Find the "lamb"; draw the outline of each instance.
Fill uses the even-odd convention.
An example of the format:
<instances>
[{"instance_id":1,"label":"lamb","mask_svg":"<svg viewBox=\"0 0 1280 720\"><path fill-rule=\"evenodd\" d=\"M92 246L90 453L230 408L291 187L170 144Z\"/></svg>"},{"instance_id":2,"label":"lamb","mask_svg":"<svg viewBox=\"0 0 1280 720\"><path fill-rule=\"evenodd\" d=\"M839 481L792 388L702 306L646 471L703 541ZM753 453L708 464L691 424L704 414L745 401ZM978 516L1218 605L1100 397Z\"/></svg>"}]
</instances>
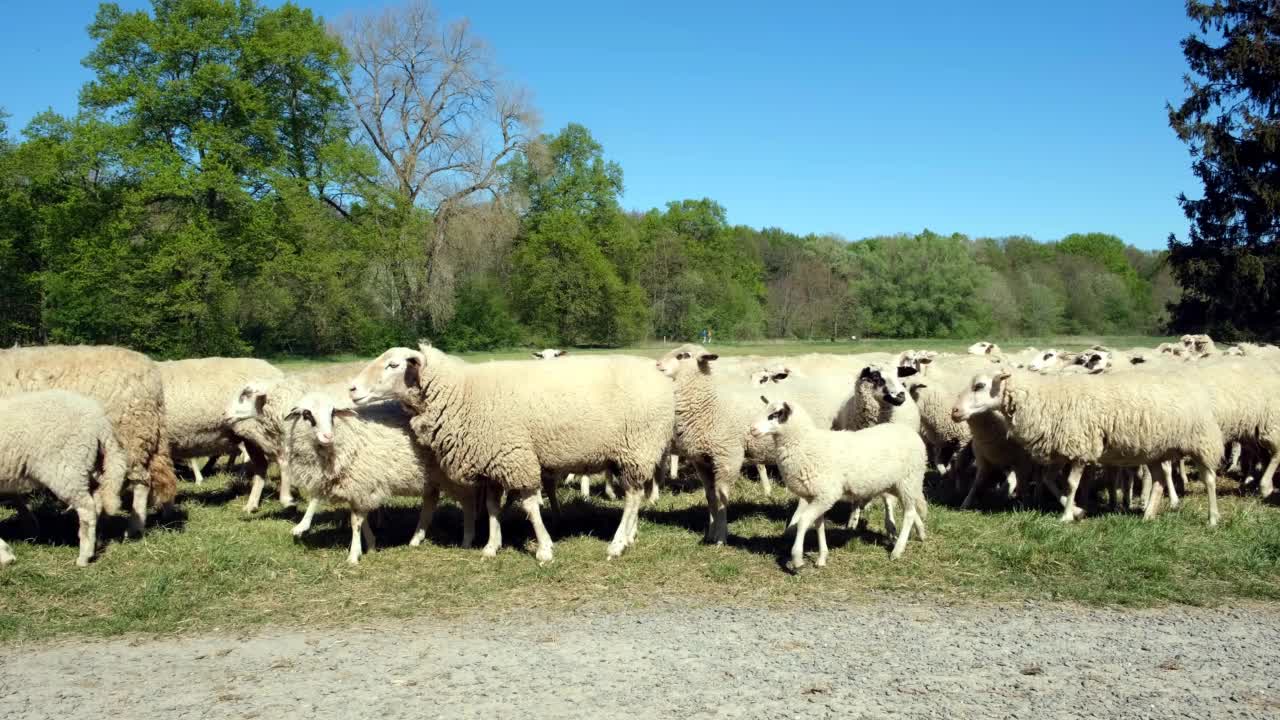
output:
<instances>
[{"instance_id":1,"label":"lamb","mask_svg":"<svg viewBox=\"0 0 1280 720\"><path fill-rule=\"evenodd\" d=\"M540 351L536 351L531 353L534 358L541 359L553 359L567 355L567 351L558 349L544 349Z\"/></svg>"},{"instance_id":2,"label":"lamb","mask_svg":"<svg viewBox=\"0 0 1280 720\"><path fill-rule=\"evenodd\" d=\"M884 424L853 432L823 430L813 424L803 409L784 401L771 403L762 396L766 406L764 416L751 425L750 434L754 438L770 437L775 444L777 461L784 483L803 503L792 548L791 569L797 570L804 566L804 539L810 526L816 522L819 554L815 565L825 567L828 552L825 534L825 513L842 497L859 506L885 494L892 494L904 507L903 522L891 554L893 560L901 557L913 528L921 541L925 539L924 520L927 516L927 503L922 489L927 460L924 444L917 433L902 425Z\"/></svg>"},{"instance_id":3,"label":"lamb","mask_svg":"<svg viewBox=\"0 0 1280 720\"><path fill-rule=\"evenodd\" d=\"M773 365L752 374L752 384L758 387L764 383L783 388L787 399L804 407L817 424L825 429L833 428L845 407L847 399L856 386L856 382L851 382L846 374L807 377L795 375L789 367L781 365ZM772 483L768 475L766 463L757 463L756 468L763 490L767 494L772 493ZM740 395L745 398L747 394Z\"/></svg>"},{"instance_id":4,"label":"lamb","mask_svg":"<svg viewBox=\"0 0 1280 720\"><path fill-rule=\"evenodd\" d=\"M128 456L127 481L134 486L130 531L139 536L145 526L149 498L158 507L163 507L175 500L177 481L169 451L165 427L166 412L162 380L157 364L140 353L112 346L43 346L0 351L0 397L44 389L61 389L79 393L100 402L112 424L117 440Z\"/></svg>"},{"instance_id":5,"label":"lamb","mask_svg":"<svg viewBox=\"0 0 1280 720\"><path fill-rule=\"evenodd\" d=\"M396 403L367 406L358 412L346 400L336 401L331 394L312 391L299 398L287 415L286 446L293 480L312 496L347 502L351 510L351 538L348 562L357 565L362 554L361 537L369 553L377 547L367 516L394 496L421 496L422 504L418 524L409 544L417 547L426 535L443 489L460 502L464 512L462 548L470 548L474 538L474 488L448 483L431 451L414 440L409 417Z\"/></svg>"},{"instance_id":6,"label":"lamb","mask_svg":"<svg viewBox=\"0 0 1280 720\"><path fill-rule=\"evenodd\" d=\"M969 416L967 420L972 439L971 443L976 469L975 477L961 505L962 510L971 507L995 470L1005 468L1008 496L1012 498L1019 486L1027 487L1035 465L1025 451L1011 437L1006 419L998 413L980 413Z\"/></svg>"},{"instance_id":7,"label":"lamb","mask_svg":"<svg viewBox=\"0 0 1280 720\"><path fill-rule=\"evenodd\" d=\"M1063 522L1072 522L1083 514L1073 500L1086 464L1124 467L1147 464L1151 474L1164 480L1168 467L1162 464L1187 455L1196 463L1209 495L1209 526L1216 526L1218 519L1215 470L1223 455L1224 437L1211 411L1211 395L1198 383L1177 378L1134 373L1113 376L1042 378L1014 376L1007 370L994 373L979 373L972 378L969 391L958 398L953 409L954 420L966 421L975 414L998 412L1008 421L1010 439L1019 444L1036 463L1070 465L1065 493L1061 499L1064 506ZM1156 482L1144 517L1154 518L1165 483Z\"/></svg>"},{"instance_id":8,"label":"lamb","mask_svg":"<svg viewBox=\"0 0 1280 720\"><path fill-rule=\"evenodd\" d=\"M42 486L76 511L79 522L79 553L75 564L81 567L87 566L95 553L97 516L102 512L110 514L118 511L128 462L127 455L116 439L112 424L99 401L64 390L42 390L16 394L0 399L0 495L27 494ZM15 557L6 543L0 538L0 567L14 562Z\"/></svg>"},{"instance_id":9,"label":"lamb","mask_svg":"<svg viewBox=\"0 0 1280 720\"><path fill-rule=\"evenodd\" d=\"M570 357L551 362L500 362L472 365L424 344L417 349L392 348L367 366L351 383L350 396L358 405L393 398L402 401L415 416L411 424L418 440L433 450L447 478L461 486L488 483L512 494L528 516L538 541L536 556L540 564L553 561L552 541L541 519L538 499L543 473L591 473L610 469L621 481L625 495L623 514L606 556L615 558L636 541L639 511L646 485L655 482L672 441L675 404L671 383L644 360L622 357ZM482 555L493 558L501 544L498 492L488 492L489 538Z\"/></svg>"},{"instance_id":10,"label":"lamb","mask_svg":"<svg viewBox=\"0 0 1280 720\"><path fill-rule=\"evenodd\" d=\"M224 420L225 401L251 380L271 380L283 377L283 373L265 361L249 358L225 358L212 357L158 363L164 386L167 433L174 462L187 460L197 485L203 482L203 474L196 458L229 455L240 452L243 440L229 431ZM243 447L249 458L251 473L255 478L267 472L267 460L261 449ZM282 479L280 493L281 503L286 507L293 506L293 501L288 484Z\"/></svg>"}]
</instances>

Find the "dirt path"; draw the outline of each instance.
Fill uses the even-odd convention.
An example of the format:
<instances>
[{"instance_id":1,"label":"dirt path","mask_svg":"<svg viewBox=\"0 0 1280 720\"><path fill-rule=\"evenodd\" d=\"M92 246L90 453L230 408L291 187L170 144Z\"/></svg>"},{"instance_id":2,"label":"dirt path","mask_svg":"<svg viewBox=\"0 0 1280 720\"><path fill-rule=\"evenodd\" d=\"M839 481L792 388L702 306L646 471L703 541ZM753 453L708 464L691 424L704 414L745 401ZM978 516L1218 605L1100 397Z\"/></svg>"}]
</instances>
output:
<instances>
[{"instance_id":1,"label":"dirt path","mask_svg":"<svg viewBox=\"0 0 1280 720\"><path fill-rule=\"evenodd\" d=\"M598 718L849 717L1050 717L1057 718L1280 717L1280 620L1274 608L1200 610L1183 608L1136 612L1027 605L980 607L880 601L837 610L657 609L624 613L444 623L423 620L332 630L280 629L242 638L210 636L152 640L78 641L0 649L0 718L133 717L196 718L357 717Z\"/></svg>"}]
</instances>

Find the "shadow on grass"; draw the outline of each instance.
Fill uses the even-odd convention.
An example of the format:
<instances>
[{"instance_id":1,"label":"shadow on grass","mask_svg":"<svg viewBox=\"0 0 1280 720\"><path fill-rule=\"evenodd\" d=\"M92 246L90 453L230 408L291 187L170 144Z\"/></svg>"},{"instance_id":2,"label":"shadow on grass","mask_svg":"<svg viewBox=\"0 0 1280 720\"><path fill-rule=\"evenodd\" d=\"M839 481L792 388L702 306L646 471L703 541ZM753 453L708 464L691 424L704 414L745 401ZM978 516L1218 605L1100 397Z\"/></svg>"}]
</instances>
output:
<instances>
[{"instance_id":1,"label":"shadow on grass","mask_svg":"<svg viewBox=\"0 0 1280 720\"><path fill-rule=\"evenodd\" d=\"M56 547L78 547L78 519L74 512L70 511L49 492L41 492L27 497L29 513L19 512L0 522L0 538ZM131 541L127 536L128 518L124 512L119 514L99 516L96 527L97 541L100 549L111 543ZM148 514L147 530L159 529L183 531L187 525L188 515L181 506L176 505L163 513L153 511ZM126 508L131 507L131 495L127 493L121 507Z\"/></svg>"}]
</instances>

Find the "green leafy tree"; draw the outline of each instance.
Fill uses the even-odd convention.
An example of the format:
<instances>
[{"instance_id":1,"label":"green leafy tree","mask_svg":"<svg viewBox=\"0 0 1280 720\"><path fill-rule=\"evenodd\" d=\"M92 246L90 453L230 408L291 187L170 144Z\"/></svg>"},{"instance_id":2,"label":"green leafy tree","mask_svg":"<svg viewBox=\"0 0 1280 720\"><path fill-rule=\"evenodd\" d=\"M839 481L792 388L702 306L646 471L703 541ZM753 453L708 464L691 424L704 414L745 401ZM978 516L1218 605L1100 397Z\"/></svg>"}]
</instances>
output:
<instances>
[{"instance_id":1,"label":"green leafy tree","mask_svg":"<svg viewBox=\"0 0 1280 720\"><path fill-rule=\"evenodd\" d=\"M1189 146L1193 158L1192 169L1203 185L1203 198L1178 197L1191 226L1186 241L1169 236L1170 263L1184 293L1172 309L1172 324L1178 331L1205 330L1222 337L1274 337L1280 320L1280 263L1277 257L1277 234L1280 230L1280 175L1275 171L1280 133L1280 5L1269 0L1217 0L1211 3L1189 0L1186 13L1200 28L1182 41L1182 47L1190 72L1185 78L1187 96L1178 107L1169 107L1169 121L1179 138Z\"/></svg>"}]
</instances>

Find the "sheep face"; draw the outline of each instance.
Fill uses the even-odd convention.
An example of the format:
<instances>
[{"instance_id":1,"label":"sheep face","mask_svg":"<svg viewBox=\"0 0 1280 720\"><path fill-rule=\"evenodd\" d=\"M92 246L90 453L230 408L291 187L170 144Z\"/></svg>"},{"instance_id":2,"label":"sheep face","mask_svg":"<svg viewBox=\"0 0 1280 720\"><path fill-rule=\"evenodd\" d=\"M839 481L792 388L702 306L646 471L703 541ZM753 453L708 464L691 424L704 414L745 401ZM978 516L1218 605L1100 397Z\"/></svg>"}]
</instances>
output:
<instances>
[{"instance_id":1,"label":"sheep face","mask_svg":"<svg viewBox=\"0 0 1280 720\"><path fill-rule=\"evenodd\" d=\"M897 362L900 377L907 376L901 374L902 369L909 369L914 373L923 373L936 357L936 353L930 351L908 350L899 355Z\"/></svg>"},{"instance_id":2,"label":"sheep face","mask_svg":"<svg viewBox=\"0 0 1280 720\"><path fill-rule=\"evenodd\" d=\"M357 412L349 405L338 405L329 397L321 393L312 393L304 394L284 418L293 422L292 432L307 431L300 423L308 426L316 443L323 447L331 446L334 440L334 418L340 416L354 416Z\"/></svg>"},{"instance_id":3,"label":"sheep face","mask_svg":"<svg viewBox=\"0 0 1280 720\"><path fill-rule=\"evenodd\" d=\"M793 411L788 402L780 402L770 403L765 396L761 396L761 400L766 405L765 416L750 426L749 433L752 437L761 437L778 432L784 424L788 422Z\"/></svg>"},{"instance_id":4,"label":"sheep face","mask_svg":"<svg viewBox=\"0 0 1280 720\"><path fill-rule=\"evenodd\" d=\"M224 411L224 420L229 423L233 423L258 417L262 410L267 399L268 389L265 383L257 382L252 382L247 384L233 397Z\"/></svg>"},{"instance_id":5,"label":"sheep face","mask_svg":"<svg viewBox=\"0 0 1280 720\"><path fill-rule=\"evenodd\" d=\"M1103 350L1092 350L1081 354L1079 358L1079 364L1083 365L1092 374L1102 373L1111 366L1111 355L1109 351Z\"/></svg>"},{"instance_id":6,"label":"sheep face","mask_svg":"<svg viewBox=\"0 0 1280 720\"><path fill-rule=\"evenodd\" d=\"M704 374L709 374L711 369L711 363L719 358L718 354L710 353L703 347L691 344L685 344L669 352L656 362L656 366L664 375L674 378L682 367L695 367Z\"/></svg>"},{"instance_id":7,"label":"sheep face","mask_svg":"<svg viewBox=\"0 0 1280 720\"><path fill-rule=\"evenodd\" d=\"M566 354L566 351L558 349L546 349L531 353L534 358L547 360L560 357Z\"/></svg>"},{"instance_id":8,"label":"sheep face","mask_svg":"<svg viewBox=\"0 0 1280 720\"><path fill-rule=\"evenodd\" d=\"M1009 375L1008 371L995 374L981 373L974 376L967 389L958 396L951 412L951 417L954 422L965 422L972 416L996 410L1000 408Z\"/></svg>"},{"instance_id":9,"label":"sheep face","mask_svg":"<svg viewBox=\"0 0 1280 720\"><path fill-rule=\"evenodd\" d=\"M876 390L880 399L894 406L900 406L905 403L907 396L906 387L900 378L912 376L917 372L913 368L899 366L894 373L889 373L878 365L870 365L863 368L858 378L859 382L868 384Z\"/></svg>"},{"instance_id":10,"label":"sheep face","mask_svg":"<svg viewBox=\"0 0 1280 720\"><path fill-rule=\"evenodd\" d=\"M986 355L1000 352L998 346L989 342L984 341L975 343L968 348L968 353L974 355Z\"/></svg>"},{"instance_id":11,"label":"sheep face","mask_svg":"<svg viewBox=\"0 0 1280 720\"><path fill-rule=\"evenodd\" d=\"M396 347L388 350L368 365L353 379L349 388L349 396L356 404L361 405L404 396L412 389L418 388L421 372L426 363L426 357L422 351L403 347Z\"/></svg>"},{"instance_id":12,"label":"sheep face","mask_svg":"<svg viewBox=\"0 0 1280 720\"><path fill-rule=\"evenodd\" d=\"M752 373L751 377L751 381L753 385L761 386L770 383L778 383L787 379L791 373L790 369L785 367L770 367Z\"/></svg>"},{"instance_id":13,"label":"sheep face","mask_svg":"<svg viewBox=\"0 0 1280 720\"><path fill-rule=\"evenodd\" d=\"M1065 355L1062 351L1055 349L1051 349L1038 354L1031 362L1028 366L1028 369L1035 372L1042 372L1058 366L1064 363Z\"/></svg>"}]
</instances>

